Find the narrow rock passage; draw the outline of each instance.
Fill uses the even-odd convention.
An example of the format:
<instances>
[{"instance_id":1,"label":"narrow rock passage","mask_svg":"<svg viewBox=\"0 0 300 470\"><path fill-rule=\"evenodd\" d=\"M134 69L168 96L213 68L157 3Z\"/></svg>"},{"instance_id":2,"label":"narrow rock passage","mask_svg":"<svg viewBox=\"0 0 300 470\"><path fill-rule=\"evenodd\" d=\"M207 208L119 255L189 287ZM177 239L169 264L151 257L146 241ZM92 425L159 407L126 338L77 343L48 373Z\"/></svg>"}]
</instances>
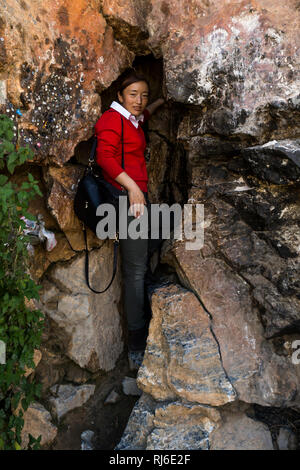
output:
<instances>
[{"instance_id":1,"label":"narrow rock passage","mask_svg":"<svg viewBox=\"0 0 300 470\"><path fill-rule=\"evenodd\" d=\"M95 380L96 387L94 395L83 406L68 413L59 426L58 433L55 442L49 448L53 450L80 450L82 442L81 437L82 432L89 429L95 433L92 442L94 450L113 450L120 440L138 396L129 396L124 394L122 388L122 382L125 377L135 377L136 374L129 370L127 358L125 352L117 362L116 366L112 372L108 372L104 377L100 377ZM112 390L117 392L119 399L115 404L105 404L105 401Z\"/></svg>"}]
</instances>

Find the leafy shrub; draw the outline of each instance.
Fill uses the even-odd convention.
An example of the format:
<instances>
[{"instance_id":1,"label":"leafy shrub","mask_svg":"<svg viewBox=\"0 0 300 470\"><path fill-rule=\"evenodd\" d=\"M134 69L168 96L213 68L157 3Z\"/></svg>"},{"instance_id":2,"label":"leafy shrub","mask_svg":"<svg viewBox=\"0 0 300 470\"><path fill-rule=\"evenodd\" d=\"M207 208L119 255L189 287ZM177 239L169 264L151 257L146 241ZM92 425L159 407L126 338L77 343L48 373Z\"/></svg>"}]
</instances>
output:
<instances>
[{"instance_id":1,"label":"leafy shrub","mask_svg":"<svg viewBox=\"0 0 300 470\"><path fill-rule=\"evenodd\" d=\"M0 340L5 344L6 350L5 364L0 364L0 450L21 449L21 431L24 425L23 410L26 411L30 403L40 395L41 385L35 384L31 377L24 377L25 367L34 369L33 355L35 350L40 344L43 325L43 313L39 310L30 310L26 305L26 299L39 299L39 290L41 286L36 285L28 273L28 264L29 254L27 248L30 237L22 233L27 224L19 217L24 216L29 219L36 220L34 216L27 212L30 200L37 194L42 195L37 182L29 172L28 180L23 182L21 186L9 181L9 174L13 174L16 167L33 157L33 153L29 148L19 147L14 144L13 122L6 115L0 115L0 221L1 225L0 236ZM40 439L34 439L30 434L29 448L39 448Z\"/></svg>"}]
</instances>

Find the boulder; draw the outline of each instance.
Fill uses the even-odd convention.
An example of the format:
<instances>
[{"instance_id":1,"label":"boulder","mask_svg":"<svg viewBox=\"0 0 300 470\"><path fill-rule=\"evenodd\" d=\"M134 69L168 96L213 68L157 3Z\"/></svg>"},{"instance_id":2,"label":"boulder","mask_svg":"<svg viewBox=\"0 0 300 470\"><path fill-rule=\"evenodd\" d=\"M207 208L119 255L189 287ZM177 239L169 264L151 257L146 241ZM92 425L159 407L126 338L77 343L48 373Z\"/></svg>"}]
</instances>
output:
<instances>
[{"instance_id":1,"label":"boulder","mask_svg":"<svg viewBox=\"0 0 300 470\"><path fill-rule=\"evenodd\" d=\"M148 435L146 450L209 450L209 441L210 435L214 429L218 427L220 416L217 410L208 406L207 407L188 403L175 402L164 405L156 406L153 423L156 428Z\"/></svg>"},{"instance_id":2,"label":"boulder","mask_svg":"<svg viewBox=\"0 0 300 470\"><path fill-rule=\"evenodd\" d=\"M137 381L139 387L145 392L152 395L158 401L180 398L187 401L218 406L234 400L236 396L235 391L223 368L217 341L211 330L210 319L193 293L177 285L170 285L156 290L152 296L152 310L153 316L150 324L148 340L143 363L138 372Z\"/></svg>"},{"instance_id":3,"label":"boulder","mask_svg":"<svg viewBox=\"0 0 300 470\"><path fill-rule=\"evenodd\" d=\"M232 414L230 413L224 423L212 433L210 443L210 450L274 450L270 431L266 425L250 418L242 413Z\"/></svg>"},{"instance_id":4,"label":"boulder","mask_svg":"<svg viewBox=\"0 0 300 470\"><path fill-rule=\"evenodd\" d=\"M23 418L24 420L24 425L21 432L22 448L25 449L28 447L29 439L29 433L36 439L41 435L41 440L40 442L42 446L51 444L54 440L56 436L58 431L56 426L51 422L51 415L40 403L34 402L28 408L24 414Z\"/></svg>"},{"instance_id":5,"label":"boulder","mask_svg":"<svg viewBox=\"0 0 300 470\"><path fill-rule=\"evenodd\" d=\"M132 411L128 422L120 441L114 450L141 450L146 449L147 437L154 427L153 423L154 417L154 411L156 403L150 395L143 393L139 400L136 403Z\"/></svg>"},{"instance_id":6,"label":"boulder","mask_svg":"<svg viewBox=\"0 0 300 470\"><path fill-rule=\"evenodd\" d=\"M144 393L136 404L130 416L128 423L121 440L115 450L192 450L204 450L209 448L209 437L212 431L219 426L220 418L220 414L215 408L208 406L189 403L181 403L180 401L160 403L155 402L148 394Z\"/></svg>"},{"instance_id":7,"label":"boulder","mask_svg":"<svg viewBox=\"0 0 300 470\"><path fill-rule=\"evenodd\" d=\"M50 390L54 396L49 398L54 416L59 420L68 412L76 408L80 407L87 402L90 397L94 394L95 389L95 385L89 384L79 385L81 386L65 385L56 385L52 386Z\"/></svg>"},{"instance_id":8,"label":"boulder","mask_svg":"<svg viewBox=\"0 0 300 470\"><path fill-rule=\"evenodd\" d=\"M142 391L138 388L136 381L136 379L131 377L125 377L122 382L123 393L126 395L129 395L138 396L142 395Z\"/></svg>"},{"instance_id":9,"label":"boulder","mask_svg":"<svg viewBox=\"0 0 300 470\"><path fill-rule=\"evenodd\" d=\"M120 267L110 288L102 294L95 294L87 286L85 275L85 255L81 254L66 264L58 263L49 270L40 295L42 309L53 322L53 328L57 330L56 336L65 338L61 345L63 354L69 358L82 368L85 368L92 372L100 370L112 370L123 349L122 331L118 306L121 291L120 280ZM89 273L90 285L99 290L104 289L108 284L111 278L113 254L113 244L108 239L100 249L92 250L89 254Z\"/></svg>"}]
</instances>

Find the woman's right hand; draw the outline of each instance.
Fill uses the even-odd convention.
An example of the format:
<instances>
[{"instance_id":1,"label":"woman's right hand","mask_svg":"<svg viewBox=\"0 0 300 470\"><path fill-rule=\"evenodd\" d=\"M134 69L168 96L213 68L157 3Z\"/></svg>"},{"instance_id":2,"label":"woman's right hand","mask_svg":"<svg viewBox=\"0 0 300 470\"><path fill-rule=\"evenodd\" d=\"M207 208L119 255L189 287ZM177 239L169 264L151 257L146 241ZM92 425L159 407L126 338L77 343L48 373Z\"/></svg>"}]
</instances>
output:
<instances>
[{"instance_id":1,"label":"woman's right hand","mask_svg":"<svg viewBox=\"0 0 300 470\"><path fill-rule=\"evenodd\" d=\"M144 211L144 205L146 205L146 203L144 195L140 188L136 185L137 186L129 190L128 191L129 200L130 208L130 213L136 217L143 215Z\"/></svg>"}]
</instances>

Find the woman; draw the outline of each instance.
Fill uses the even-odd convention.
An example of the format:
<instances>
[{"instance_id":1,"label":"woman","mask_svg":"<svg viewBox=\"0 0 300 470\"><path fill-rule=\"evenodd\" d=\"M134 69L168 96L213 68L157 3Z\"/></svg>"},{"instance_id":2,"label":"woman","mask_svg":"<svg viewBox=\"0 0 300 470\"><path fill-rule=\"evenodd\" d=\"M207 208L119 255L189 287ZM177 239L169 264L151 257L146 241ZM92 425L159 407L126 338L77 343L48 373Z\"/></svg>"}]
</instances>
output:
<instances>
[{"instance_id":1,"label":"woman","mask_svg":"<svg viewBox=\"0 0 300 470\"><path fill-rule=\"evenodd\" d=\"M131 215L126 218L128 224L135 218L144 214L144 205L150 210L147 185L148 178L144 154L146 143L142 126L155 110L165 102L161 97L147 107L150 88L147 79L142 75L132 72L122 82L118 91L118 101L113 101L110 108L102 114L95 126L95 131L97 138L96 163L102 168L103 177L126 195L126 189L128 195L127 200ZM125 239L119 239L122 257L122 271L124 283L124 308L127 320L129 359L132 368L138 368L142 360L148 332L148 322L146 317L145 306L144 283L148 260L148 239L138 238L132 240L129 236ZM121 165L122 158L121 135L122 124L120 119L123 119L124 170Z\"/></svg>"}]
</instances>

